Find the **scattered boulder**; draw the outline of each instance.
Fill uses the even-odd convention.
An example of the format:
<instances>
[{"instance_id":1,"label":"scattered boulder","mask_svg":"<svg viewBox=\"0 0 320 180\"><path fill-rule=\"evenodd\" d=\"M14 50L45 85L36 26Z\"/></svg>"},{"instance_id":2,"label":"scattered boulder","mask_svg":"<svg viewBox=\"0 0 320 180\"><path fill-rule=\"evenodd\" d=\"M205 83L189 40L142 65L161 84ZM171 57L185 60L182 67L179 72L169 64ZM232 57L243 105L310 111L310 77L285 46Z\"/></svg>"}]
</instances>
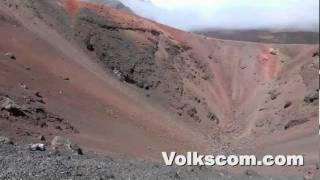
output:
<instances>
[{"instance_id":1,"label":"scattered boulder","mask_svg":"<svg viewBox=\"0 0 320 180\"><path fill-rule=\"evenodd\" d=\"M38 137L39 140L44 141L46 140L45 136L41 135Z\"/></svg>"},{"instance_id":2,"label":"scattered boulder","mask_svg":"<svg viewBox=\"0 0 320 180\"><path fill-rule=\"evenodd\" d=\"M93 45L92 44L88 44L87 47L88 50L90 51L94 51L95 49Z\"/></svg>"},{"instance_id":3,"label":"scattered boulder","mask_svg":"<svg viewBox=\"0 0 320 180\"><path fill-rule=\"evenodd\" d=\"M113 72L116 77L120 80L123 80L123 76L121 72L117 69L113 69Z\"/></svg>"},{"instance_id":4,"label":"scattered boulder","mask_svg":"<svg viewBox=\"0 0 320 180\"><path fill-rule=\"evenodd\" d=\"M45 151L46 149L45 145L41 143L37 143L35 144L31 144L29 148L31 152L32 151Z\"/></svg>"},{"instance_id":5,"label":"scattered boulder","mask_svg":"<svg viewBox=\"0 0 320 180\"><path fill-rule=\"evenodd\" d=\"M23 83L20 83L20 87L24 89L29 89L27 85Z\"/></svg>"},{"instance_id":6,"label":"scattered boulder","mask_svg":"<svg viewBox=\"0 0 320 180\"><path fill-rule=\"evenodd\" d=\"M74 152L79 155L83 155L84 154L82 149L79 145L75 144L72 143L69 139L59 136L55 136L51 142L51 144L52 148L56 150L58 149L63 151L65 150Z\"/></svg>"},{"instance_id":7,"label":"scattered boulder","mask_svg":"<svg viewBox=\"0 0 320 180\"><path fill-rule=\"evenodd\" d=\"M269 96L270 94L270 99L273 100L277 99L277 97L281 94L275 90L268 92Z\"/></svg>"},{"instance_id":8,"label":"scattered boulder","mask_svg":"<svg viewBox=\"0 0 320 180\"><path fill-rule=\"evenodd\" d=\"M257 177L260 175L258 173L252 170L246 170L244 173L245 175L253 177Z\"/></svg>"},{"instance_id":9,"label":"scattered boulder","mask_svg":"<svg viewBox=\"0 0 320 180\"><path fill-rule=\"evenodd\" d=\"M277 55L278 53L278 51L276 49L272 48L270 48L269 51L270 54L273 55Z\"/></svg>"},{"instance_id":10,"label":"scattered boulder","mask_svg":"<svg viewBox=\"0 0 320 180\"><path fill-rule=\"evenodd\" d=\"M309 104L313 103L319 100L319 96L317 91L316 93L313 93L309 95L305 96L304 101L305 102Z\"/></svg>"},{"instance_id":11,"label":"scattered boulder","mask_svg":"<svg viewBox=\"0 0 320 180\"><path fill-rule=\"evenodd\" d=\"M197 112L196 108L192 108L188 110L187 113L190 117L194 117L197 113Z\"/></svg>"},{"instance_id":12,"label":"scattered boulder","mask_svg":"<svg viewBox=\"0 0 320 180\"><path fill-rule=\"evenodd\" d=\"M71 145L71 141L69 139L59 136L55 136L51 142L51 145L53 149L56 149L60 147L69 148Z\"/></svg>"},{"instance_id":13,"label":"scattered boulder","mask_svg":"<svg viewBox=\"0 0 320 180\"><path fill-rule=\"evenodd\" d=\"M259 121L255 122L255 126L259 128L264 126L265 125L267 120L257 120Z\"/></svg>"},{"instance_id":14,"label":"scattered boulder","mask_svg":"<svg viewBox=\"0 0 320 180\"><path fill-rule=\"evenodd\" d=\"M301 119L291 120L285 125L284 129L287 130L295 126L297 126L305 123L309 121L309 119L307 118L303 118Z\"/></svg>"},{"instance_id":15,"label":"scattered boulder","mask_svg":"<svg viewBox=\"0 0 320 180\"><path fill-rule=\"evenodd\" d=\"M22 109L21 111L21 107L14 102L14 101L7 97L3 97L5 98L0 99L0 107L1 111L6 111L10 113L10 115L18 117L22 117L26 116L26 115Z\"/></svg>"},{"instance_id":16,"label":"scattered boulder","mask_svg":"<svg viewBox=\"0 0 320 180\"><path fill-rule=\"evenodd\" d=\"M319 51L315 52L314 52L312 56L313 57L319 56Z\"/></svg>"},{"instance_id":17,"label":"scattered boulder","mask_svg":"<svg viewBox=\"0 0 320 180\"><path fill-rule=\"evenodd\" d=\"M261 108L257 111L262 111L266 110L266 108Z\"/></svg>"},{"instance_id":18,"label":"scattered boulder","mask_svg":"<svg viewBox=\"0 0 320 180\"><path fill-rule=\"evenodd\" d=\"M205 80L210 80L211 78L211 76L209 75L206 75L202 76L202 79Z\"/></svg>"},{"instance_id":19,"label":"scattered boulder","mask_svg":"<svg viewBox=\"0 0 320 180\"><path fill-rule=\"evenodd\" d=\"M200 123L201 123L202 119L201 121L201 118L197 115L193 117L194 121Z\"/></svg>"},{"instance_id":20,"label":"scattered boulder","mask_svg":"<svg viewBox=\"0 0 320 180\"><path fill-rule=\"evenodd\" d=\"M155 36L158 36L162 33L160 31L153 29L151 30L151 34Z\"/></svg>"},{"instance_id":21,"label":"scattered boulder","mask_svg":"<svg viewBox=\"0 0 320 180\"><path fill-rule=\"evenodd\" d=\"M241 69L246 69L248 67L246 66L240 66Z\"/></svg>"},{"instance_id":22,"label":"scattered boulder","mask_svg":"<svg viewBox=\"0 0 320 180\"><path fill-rule=\"evenodd\" d=\"M14 144L11 138L3 136L0 136L0 144L9 144L13 145Z\"/></svg>"},{"instance_id":23,"label":"scattered boulder","mask_svg":"<svg viewBox=\"0 0 320 180\"><path fill-rule=\"evenodd\" d=\"M304 176L304 180L313 180L314 177L312 172L308 171L309 172L306 172Z\"/></svg>"},{"instance_id":24,"label":"scattered boulder","mask_svg":"<svg viewBox=\"0 0 320 180\"><path fill-rule=\"evenodd\" d=\"M197 114L198 114L198 112L196 108L194 107L192 108L188 110L187 109L187 114L196 122L201 123L202 120L201 119Z\"/></svg>"},{"instance_id":25,"label":"scattered boulder","mask_svg":"<svg viewBox=\"0 0 320 180\"><path fill-rule=\"evenodd\" d=\"M195 97L195 101L198 103L201 103L201 99L197 97Z\"/></svg>"},{"instance_id":26,"label":"scattered boulder","mask_svg":"<svg viewBox=\"0 0 320 180\"><path fill-rule=\"evenodd\" d=\"M63 130L61 126L56 126L55 129L62 131Z\"/></svg>"},{"instance_id":27,"label":"scattered boulder","mask_svg":"<svg viewBox=\"0 0 320 180\"><path fill-rule=\"evenodd\" d=\"M207 116L210 121L216 121L218 125L219 123L219 119L213 112L209 112Z\"/></svg>"},{"instance_id":28,"label":"scattered boulder","mask_svg":"<svg viewBox=\"0 0 320 180\"><path fill-rule=\"evenodd\" d=\"M292 104L293 103L289 101L285 103L284 107L285 109L291 106Z\"/></svg>"},{"instance_id":29,"label":"scattered boulder","mask_svg":"<svg viewBox=\"0 0 320 180\"><path fill-rule=\"evenodd\" d=\"M16 60L16 56L12 53L10 52L8 52L3 55L13 60Z\"/></svg>"},{"instance_id":30,"label":"scattered boulder","mask_svg":"<svg viewBox=\"0 0 320 180\"><path fill-rule=\"evenodd\" d=\"M70 147L70 149L74 152L79 155L83 155L84 154L82 148L76 144L71 144Z\"/></svg>"},{"instance_id":31,"label":"scattered boulder","mask_svg":"<svg viewBox=\"0 0 320 180\"><path fill-rule=\"evenodd\" d=\"M68 122L68 121L57 115L49 112L41 104L45 104L39 92L36 92L35 95L37 97L32 96L14 97L14 99L6 95L0 95L0 116L7 120L24 121L36 126L43 128L56 128L62 131L67 131L75 133L79 132ZM45 142L45 137L39 137L41 141L42 138ZM19 104L15 103L19 101Z\"/></svg>"},{"instance_id":32,"label":"scattered boulder","mask_svg":"<svg viewBox=\"0 0 320 180\"><path fill-rule=\"evenodd\" d=\"M86 40L85 43L87 50L91 51L91 52L95 51L94 43L92 38L90 38Z\"/></svg>"},{"instance_id":33,"label":"scattered boulder","mask_svg":"<svg viewBox=\"0 0 320 180\"><path fill-rule=\"evenodd\" d=\"M39 98L43 98L43 96L39 93L41 92L37 92L36 91L35 96Z\"/></svg>"}]
</instances>

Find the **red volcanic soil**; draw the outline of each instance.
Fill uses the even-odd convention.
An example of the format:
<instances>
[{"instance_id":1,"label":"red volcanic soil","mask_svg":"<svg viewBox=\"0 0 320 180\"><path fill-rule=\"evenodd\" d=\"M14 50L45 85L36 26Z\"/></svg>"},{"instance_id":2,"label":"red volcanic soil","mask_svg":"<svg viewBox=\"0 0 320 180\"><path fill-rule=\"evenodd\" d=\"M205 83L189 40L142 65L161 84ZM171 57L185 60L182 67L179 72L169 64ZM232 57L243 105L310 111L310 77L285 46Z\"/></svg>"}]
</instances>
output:
<instances>
[{"instance_id":1,"label":"red volcanic soil","mask_svg":"<svg viewBox=\"0 0 320 180\"><path fill-rule=\"evenodd\" d=\"M72 15L75 15L79 9L79 1L77 0L65 0L64 2L64 6L67 11L68 12Z\"/></svg>"},{"instance_id":2,"label":"red volcanic soil","mask_svg":"<svg viewBox=\"0 0 320 180\"><path fill-rule=\"evenodd\" d=\"M46 99L48 108L53 110L67 119L80 131L73 139L81 144L85 144L90 150L103 151L107 149L113 152L124 153L131 155L145 154L147 157L152 154L151 149L161 149L165 150L176 149L187 149L192 148L190 138L194 136L192 132L189 132L181 126L177 127L176 123L171 121L162 115L148 107L136 97L131 97L135 95L128 95L129 91L118 89L123 88L97 65L91 61L89 57L75 49L69 44L63 40L54 32L48 31L45 26L38 26L36 31L45 31L49 41L42 40L42 37L31 32L26 29L18 27L5 23L1 23L0 31L3 36L1 43L1 55L7 51L14 52L17 57L16 61L5 60L1 61L3 73L1 84L13 93L21 81L31 87L33 92L39 91ZM31 67L29 72L25 70L21 71L25 67ZM70 78L70 82L63 81L65 77ZM59 48L63 46L63 50Z\"/></svg>"},{"instance_id":3,"label":"red volcanic soil","mask_svg":"<svg viewBox=\"0 0 320 180\"><path fill-rule=\"evenodd\" d=\"M318 152L316 147L318 116L318 97L317 99L319 60L315 53L319 49L318 45L302 45L268 44L228 41L211 38L170 28L109 7L73 0L45 1L28 0L23 3L17 0L0 2L0 94L20 98L40 92L45 102L44 106L47 111L58 115L74 126L78 133L67 132L48 127L44 129L28 124L27 126L17 119L13 122L15 128L10 128L11 121L0 117L1 126L0 133L8 134L21 141L35 139L40 133L50 137L61 134L70 138L88 150L126 155L137 158L160 160L160 151L176 151L183 152L195 150L205 153L253 153L260 155L267 153L294 153L306 155L307 166L289 170L284 173L301 173L314 170ZM17 130L30 132L28 136L17 134ZM4 54L12 52L17 59L11 59ZM265 173L276 173L274 169L268 171L264 169ZM29 87L21 89L21 83ZM283 173L280 168L277 173Z\"/></svg>"}]
</instances>

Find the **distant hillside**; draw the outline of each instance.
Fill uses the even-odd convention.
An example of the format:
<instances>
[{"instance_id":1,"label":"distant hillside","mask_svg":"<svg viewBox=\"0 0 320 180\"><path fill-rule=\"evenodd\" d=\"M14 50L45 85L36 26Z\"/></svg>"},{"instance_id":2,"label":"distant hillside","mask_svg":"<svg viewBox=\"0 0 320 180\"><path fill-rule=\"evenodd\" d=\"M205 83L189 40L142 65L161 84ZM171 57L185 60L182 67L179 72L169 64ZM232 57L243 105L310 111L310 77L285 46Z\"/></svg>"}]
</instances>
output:
<instances>
[{"instance_id":1,"label":"distant hillside","mask_svg":"<svg viewBox=\"0 0 320 180\"><path fill-rule=\"evenodd\" d=\"M216 38L229 40L244 41L258 42L267 43L272 43L293 44L318 44L319 42L319 33L317 32L305 32L301 31L295 32L273 32L265 30L217 30L215 31L200 31L196 32L207 36Z\"/></svg>"}]
</instances>

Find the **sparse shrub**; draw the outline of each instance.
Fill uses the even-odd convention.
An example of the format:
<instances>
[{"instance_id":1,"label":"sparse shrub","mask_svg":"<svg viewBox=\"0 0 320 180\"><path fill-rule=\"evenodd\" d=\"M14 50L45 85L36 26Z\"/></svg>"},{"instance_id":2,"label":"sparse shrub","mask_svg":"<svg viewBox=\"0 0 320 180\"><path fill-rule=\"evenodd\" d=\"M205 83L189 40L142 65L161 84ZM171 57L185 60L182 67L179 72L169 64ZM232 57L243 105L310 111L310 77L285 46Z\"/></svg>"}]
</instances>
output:
<instances>
[{"instance_id":1,"label":"sparse shrub","mask_svg":"<svg viewBox=\"0 0 320 180\"><path fill-rule=\"evenodd\" d=\"M272 90L274 91L270 91L268 94L270 95L271 100L274 100L281 94L275 90Z\"/></svg>"}]
</instances>

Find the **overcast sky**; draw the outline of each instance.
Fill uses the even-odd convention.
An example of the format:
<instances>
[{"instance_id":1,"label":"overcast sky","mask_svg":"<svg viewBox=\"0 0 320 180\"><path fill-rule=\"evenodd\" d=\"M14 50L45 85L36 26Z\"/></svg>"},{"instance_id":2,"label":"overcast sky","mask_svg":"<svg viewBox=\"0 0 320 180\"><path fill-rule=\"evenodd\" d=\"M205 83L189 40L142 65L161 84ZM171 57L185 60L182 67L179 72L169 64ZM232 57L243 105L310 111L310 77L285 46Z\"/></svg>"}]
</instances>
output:
<instances>
[{"instance_id":1,"label":"overcast sky","mask_svg":"<svg viewBox=\"0 0 320 180\"><path fill-rule=\"evenodd\" d=\"M319 0L119 0L129 7L136 13L142 16L156 21L163 24L186 30L192 30L218 28L237 29L255 29L259 28L280 29L297 29L318 30L319 20Z\"/></svg>"}]
</instances>

